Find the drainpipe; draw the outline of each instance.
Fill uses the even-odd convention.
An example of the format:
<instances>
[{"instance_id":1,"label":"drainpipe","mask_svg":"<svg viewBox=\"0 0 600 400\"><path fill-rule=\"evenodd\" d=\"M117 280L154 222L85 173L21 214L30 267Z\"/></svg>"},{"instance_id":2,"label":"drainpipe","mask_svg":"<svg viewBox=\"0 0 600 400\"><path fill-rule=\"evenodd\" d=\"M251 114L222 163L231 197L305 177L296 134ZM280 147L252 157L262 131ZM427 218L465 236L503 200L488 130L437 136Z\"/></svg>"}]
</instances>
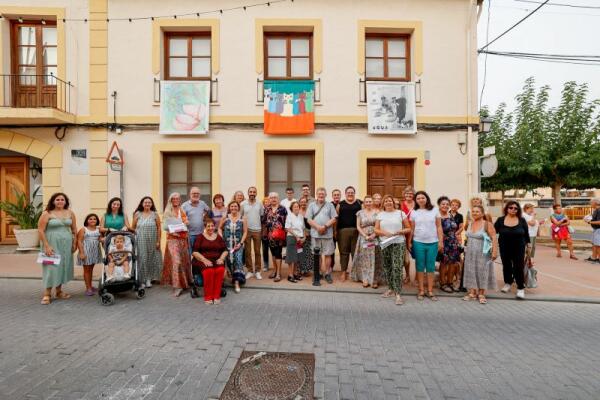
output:
<instances>
[{"instance_id":1,"label":"drainpipe","mask_svg":"<svg viewBox=\"0 0 600 400\"><path fill-rule=\"evenodd\" d=\"M467 67L466 71L467 75L466 92L467 90L467 100L466 105L467 111L466 115L468 124L466 140L467 154L467 189L470 197L473 195L473 162L472 162L474 154L473 144L477 144L477 140L471 141L473 130L469 123L469 117L471 113L472 105L472 73L473 75L471 55L473 43L471 39L472 35L473 15L473 7L477 5L477 0L470 0L468 4L468 18L466 34L466 63ZM481 7L477 16L479 18Z\"/></svg>"}]
</instances>

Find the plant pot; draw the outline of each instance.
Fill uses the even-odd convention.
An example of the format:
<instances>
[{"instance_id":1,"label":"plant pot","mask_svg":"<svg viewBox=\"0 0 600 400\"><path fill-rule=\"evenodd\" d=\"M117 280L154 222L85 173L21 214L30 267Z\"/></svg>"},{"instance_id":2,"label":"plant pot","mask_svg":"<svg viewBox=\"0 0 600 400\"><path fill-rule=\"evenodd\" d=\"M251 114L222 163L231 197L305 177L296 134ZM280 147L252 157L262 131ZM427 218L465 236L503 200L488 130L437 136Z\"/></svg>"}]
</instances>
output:
<instances>
[{"instance_id":1,"label":"plant pot","mask_svg":"<svg viewBox=\"0 0 600 400\"><path fill-rule=\"evenodd\" d=\"M17 250L34 250L39 249L39 233L37 229L20 229L14 228L13 231L15 235L18 245Z\"/></svg>"}]
</instances>

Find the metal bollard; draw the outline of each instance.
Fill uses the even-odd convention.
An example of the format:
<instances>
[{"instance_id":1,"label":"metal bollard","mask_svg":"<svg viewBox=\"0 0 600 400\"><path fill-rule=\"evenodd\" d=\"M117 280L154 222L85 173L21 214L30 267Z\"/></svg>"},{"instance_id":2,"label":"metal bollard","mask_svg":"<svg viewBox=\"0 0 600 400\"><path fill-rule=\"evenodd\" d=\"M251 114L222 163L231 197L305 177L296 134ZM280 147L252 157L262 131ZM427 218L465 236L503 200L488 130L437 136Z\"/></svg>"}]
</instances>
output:
<instances>
[{"instance_id":1,"label":"metal bollard","mask_svg":"<svg viewBox=\"0 0 600 400\"><path fill-rule=\"evenodd\" d=\"M313 267L313 281L312 285L315 286L320 286L321 275L320 272L320 264L321 258L320 254L321 250L319 247L317 247L313 249L314 264Z\"/></svg>"}]
</instances>

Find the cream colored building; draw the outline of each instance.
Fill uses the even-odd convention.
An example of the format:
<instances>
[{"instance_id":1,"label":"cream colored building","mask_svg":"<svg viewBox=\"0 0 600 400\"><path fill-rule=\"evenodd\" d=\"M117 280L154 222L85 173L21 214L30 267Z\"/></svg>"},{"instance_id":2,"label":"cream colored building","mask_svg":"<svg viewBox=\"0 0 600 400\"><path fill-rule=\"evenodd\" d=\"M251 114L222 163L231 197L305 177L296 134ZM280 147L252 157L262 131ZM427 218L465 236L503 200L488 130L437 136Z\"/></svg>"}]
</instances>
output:
<instances>
[{"instance_id":1,"label":"cream colored building","mask_svg":"<svg viewBox=\"0 0 600 400\"><path fill-rule=\"evenodd\" d=\"M206 196L222 192L228 200L234 191L256 184L260 193L306 182L331 189L354 185L362 197L370 191L399 191L406 183L428 191L434 198L443 194L465 200L477 189L477 53L476 26L481 0L373 0L360 2L340 0L303 0L275 2L245 9L227 9L253 3L240 0L199 1L185 0L0 0L0 61L1 75L0 141L1 195L7 198L11 186L32 192L34 187L41 184L45 200L55 191L66 191L80 220L89 211L102 212L109 198L119 195L119 173L110 170L105 160L113 140L124 151L124 204L130 213L143 195L151 195L162 209L167 192L185 189L198 183ZM269 41L284 38L301 47L306 39L311 52L306 61L293 60L289 48L285 61L317 83L319 95L315 105L315 133L308 135L264 135L260 84L270 67L274 76L277 62L267 63ZM160 101L157 95L158 81L182 77L212 79L209 134L192 136L159 135L158 130ZM367 110L363 82L375 76L417 82L417 133L413 135L376 135L367 133ZM3 222L1 241L10 241L10 234ZM73 157L72 150L86 150L86 159ZM399 45L404 50L399 59L391 60ZM175 54L184 54L180 60L168 59Z\"/></svg>"}]
</instances>

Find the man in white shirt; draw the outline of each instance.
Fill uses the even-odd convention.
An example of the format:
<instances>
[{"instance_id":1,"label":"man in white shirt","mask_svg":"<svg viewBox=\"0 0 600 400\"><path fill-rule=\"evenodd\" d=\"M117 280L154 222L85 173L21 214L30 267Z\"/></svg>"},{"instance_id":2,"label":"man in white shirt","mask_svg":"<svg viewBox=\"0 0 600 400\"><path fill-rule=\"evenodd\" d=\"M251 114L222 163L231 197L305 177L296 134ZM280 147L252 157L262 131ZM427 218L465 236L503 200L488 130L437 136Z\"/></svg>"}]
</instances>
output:
<instances>
[{"instance_id":1,"label":"man in white shirt","mask_svg":"<svg viewBox=\"0 0 600 400\"><path fill-rule=\"evenodd\" d=\"M247 270L246 279L248 279L255 276L258 280L262 279L261 272L261 249L262 245L261 224L261 218L264 213L264 208L261 202L256 200L257 192L256 187L251 186L248 190L248 199L242 202L241 207L243 215L247 220L248 231L245 243L245 265ZM254 253L254 264L252 260L252 245Z\"/></svg>"},{"instance_id":2,"label":"man in white shirt","mask_svg":"<svg viewBox=\"0 0 600 400\"><path fill-rule=\"evenodd\" d=\"M289 187L287 188L286 189L286 198L282 200L281 199L280 205L285 208L288 214L288 216L291 212L290 208L290 204L295 201L297 201L294 197L294 189L290 187Z\"/></svg>"}]
</instances>

